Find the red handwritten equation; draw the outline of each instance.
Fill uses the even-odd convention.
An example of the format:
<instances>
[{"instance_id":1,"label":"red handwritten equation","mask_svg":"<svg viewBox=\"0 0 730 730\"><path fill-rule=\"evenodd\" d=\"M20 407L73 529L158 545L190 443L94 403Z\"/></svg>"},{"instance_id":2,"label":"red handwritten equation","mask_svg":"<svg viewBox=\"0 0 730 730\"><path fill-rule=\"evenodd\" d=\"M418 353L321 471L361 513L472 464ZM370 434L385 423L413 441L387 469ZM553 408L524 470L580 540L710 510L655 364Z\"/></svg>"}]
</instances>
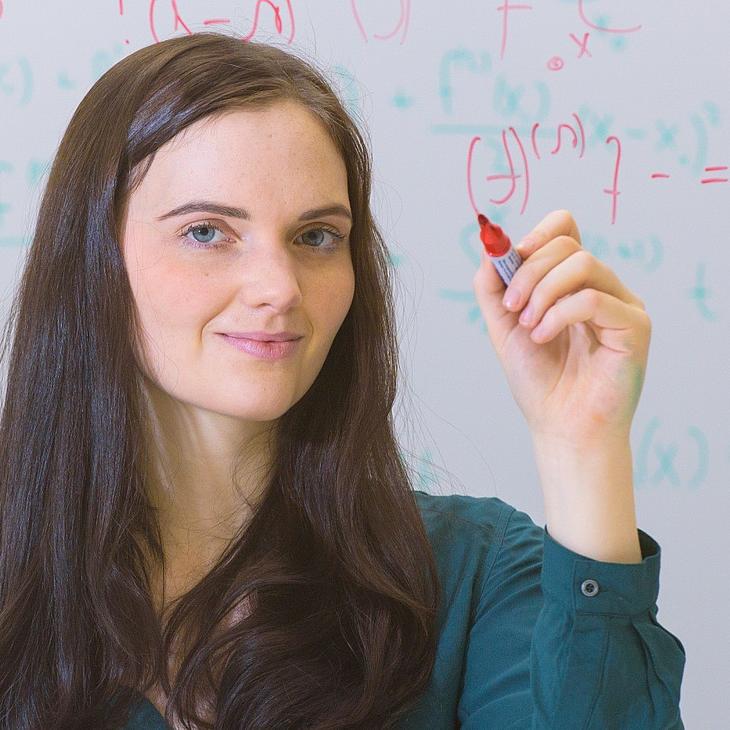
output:
<instances>
[{"instance_id":1,"label":"red handwritten equation","mask_svg":"<svg viewBox=\"0 0 730 730\"><path fill-rule=\"evenodd\" d=\"M706 184L729 183L730 178L726 177L719 177L708 177L700 179L700 184ZM704 173L719 172L728 172L728 166L721 165L719 166L708 166L704 168ZM651 179L666 179L670 178L670 174L655 172L650 175Z\"/></svg>"},{"instance_id":2,"label":"red handwritten equation","mask_svg":"<svg viewBox=\"0 0 730 730\"><path fill-rule=\"evenodd\" d=\"M258 31L260 10L262 5L268 6L273 14L274 24L277 33L281 35L283 27L281 5L268 0L255 0L254 15L252 27L248 34L242 37L241 41L249 41ZM178 6L178 0L167 0L173 16L174 27L172 31L177 31L180 25L188 35L192 35L189 25L185 22ZM158 0L149 0L148 13L148 21L152 37L156 43L161 41L158 34L156 16ZM295 34L295 23L292 0L285 0L290 29L286 44L292 44ZM231 18L210 18L202 21L203 25L213 25L230 24ZM119 14L124 15L124 0L118 0ZM130 43L126 39L124 43Z\"/></svg>"},{"instance_id":3,"label":"red handwritten equation","mask_svg":"<svg viewBox=\"0 0 730 730\"><path fill-rule=\"evenodd\" d=\"M530 148L537 161L543 159L538 144L539 122L535 122L531 128L529 148L523 141L515 128L511 126L501 131L502 146L509 172L485 175L486 182L503 181L509 183L506 192L501 198L493 197L489 198L490 202L496 205L504 205L511 201L518 192L518 181L521 186L522 200L520 210L520 215L524 214L528 203L531 190L530 160L528 154ZM608 135L604 143L612 147L613 155L612 169L608 174L608 187L603 187L602 192L610 197L610 223L615 224L617 215L618 198L621 193L619 186L619 179L622 163L622 146L620 138L616 135ZM584 157L586 147L584 125L579 115L573 111L571 115L574 123L561 122L557 127L555 143L549 153L553 155L559 154L564 146L564 136L569 134L571 148L577 151L577 160ZM474 198L472 184L474 147L482 138L475 135L470 141L467 152L467 188L470 202L476 214L480 209ZM727 176L702 177L698 182L703 185L730 182ZM716 165L703 168L705 173L728 172L728 165ZM651 179L668 179L670 174L654 172L650 174ZM510 142L515 146L514 155Z\"/></svg>"},{"instance_id":4,"label":"red handwritten equation","mask_svg":"<svg viewBox=\"0 0 730 730\"><path fill-rule=\"evenodd\" d=\"M506 0L495 9L502 13L500 59L504 59L509 31L510 12L532 10L533 5L511 3ZM636 32L641 29L641 25L620 28L612 27L591 21L586 14L584 6L584 0L577 0L577 10L580 21L590 28L604 33L625 34ZM568 34L569 38L578 46L577 58L593 57L588 48L588 43L590 36L590 31L584 33L580 39L573 33ZM562 56L554 55L546 63L547 68L552 71L559 71L565 66Z\"/></svg>"},{"instance_id":5,"label":"red handwritten equation","mask_svg":"<svg viewBox=\"0 0 730 730\"><path fill-rule=\"evenodd\" d=\"M293 4L293 0L285 0L285 7L270 0L255 0L251 30L241 39L248 42L259 30L262 5L267 9L272 17L276 33L281 34L284 27L283 15L285 15L290 30L286 41L288 45L294 41L296 30ZM160 41L157 26L157 11L165 4L172 13L173 33L180 27L188 34L192 34L189 25L183 17L177 0L148 0L149 4L147 12L150 31L155 43ZM404 44L410 20L411 0L399 0L399 12L397 21L393 29L384 34L373 33L371 37L382 41L391 40L399 31L401 32L400 43ZM356 0L350 0L350 7L356 24L367 44L369 35ZM231 24L231 18L209 18L202 21L203 25ZM118 0L119 15L124 15L124 0ZM0 18L2 15L2 0L0 0Z\"/></svg>"},{"instance_id":6,"label":"red handwritten equation","mask_svg":"<svg viewBox=\"0 0 730 730\"><path fill-rule=\"evenodd\" d=\"M390 40L402 27L402 36L400 41L401 45L404 43L410 19L410 8L411 0L399 0L400 8L400 14L397 23L392 31L385 35L373 34L373 37L379 40ZM368 36L358 11L356 0L350 0L351 9L362 35L366 42L368 41Z\"/></svg>"}]
</instances>

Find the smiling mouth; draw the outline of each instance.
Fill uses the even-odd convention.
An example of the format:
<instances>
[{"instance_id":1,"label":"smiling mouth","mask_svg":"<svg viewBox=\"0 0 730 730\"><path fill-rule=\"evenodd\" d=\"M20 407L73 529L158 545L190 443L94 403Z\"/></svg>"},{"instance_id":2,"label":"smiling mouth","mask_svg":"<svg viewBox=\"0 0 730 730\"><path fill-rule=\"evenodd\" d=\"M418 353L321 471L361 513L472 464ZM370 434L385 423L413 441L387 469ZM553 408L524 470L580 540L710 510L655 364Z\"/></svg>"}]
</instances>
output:
<instances>
[{"instance_id":1,"label":"smiling mouth","mask_svg":"<svg viewBox=\"0 0 730 730\"><path fill-rule=\"evenodd\" d=\"M292 340L274 341L269 341L235 337L222 333L219 334L231 345L237 349L259 359L271 361L283 359L292 355L299 349L299 345L303 337Z\"/></svg>"}]
</instances>

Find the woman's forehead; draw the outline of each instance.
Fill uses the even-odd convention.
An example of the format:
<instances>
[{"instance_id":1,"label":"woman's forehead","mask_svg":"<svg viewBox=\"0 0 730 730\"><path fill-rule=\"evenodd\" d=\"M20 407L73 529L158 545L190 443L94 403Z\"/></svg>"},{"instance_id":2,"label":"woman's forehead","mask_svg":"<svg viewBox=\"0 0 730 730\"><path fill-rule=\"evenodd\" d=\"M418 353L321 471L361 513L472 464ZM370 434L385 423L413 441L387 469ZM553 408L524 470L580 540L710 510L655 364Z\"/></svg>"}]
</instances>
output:
<instances>
[{"instance_id":1,"label":"woman's forehead","mask_svg":"<svg viewBox=\"0 0 730 730\"><path fill-rule=\"evenodd\" d=\"M327 198L347 184L346 169L342 158L319 121L307 110L298 105L289 105L290 108L233 112L215 120L204 119L184 130L157 151L142 184L146 188L155 187L175 198L190 194L201 186L211 193L217 187L227 190L233 188L285 191L302 187L314 189L316 199Z\"/></svg>"}]
</instances>

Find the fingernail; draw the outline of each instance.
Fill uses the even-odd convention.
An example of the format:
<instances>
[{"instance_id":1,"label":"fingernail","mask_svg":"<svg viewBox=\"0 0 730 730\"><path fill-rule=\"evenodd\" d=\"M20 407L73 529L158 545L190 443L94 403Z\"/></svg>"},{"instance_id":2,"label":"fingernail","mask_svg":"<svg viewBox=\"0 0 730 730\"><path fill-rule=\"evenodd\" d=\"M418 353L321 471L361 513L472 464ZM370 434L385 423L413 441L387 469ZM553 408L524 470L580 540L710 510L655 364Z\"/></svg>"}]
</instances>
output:
<instances>
[{"instance_id":1,"label":"fingernail","mask_svg":"<svg viewBox=\"0 0 730 730\"><path fill-rule=\"evenodd\" d=\"M529 325L531 321L533 316L533 312L532 305L528 305L522 313L519 319L519 322L524 325Z\"/></svg>"},{"instance_id":2,"label":"fingernail","mask_svg":"<svg viewBox=\"0 0 730 730\"><path fill-rule=\"evenodd\" d=\"M510 309L514 308L517 304L520 298L520 292L515 289L508 289L503 298L503 304L506 308Z\"/></svg>"}]
</instances>

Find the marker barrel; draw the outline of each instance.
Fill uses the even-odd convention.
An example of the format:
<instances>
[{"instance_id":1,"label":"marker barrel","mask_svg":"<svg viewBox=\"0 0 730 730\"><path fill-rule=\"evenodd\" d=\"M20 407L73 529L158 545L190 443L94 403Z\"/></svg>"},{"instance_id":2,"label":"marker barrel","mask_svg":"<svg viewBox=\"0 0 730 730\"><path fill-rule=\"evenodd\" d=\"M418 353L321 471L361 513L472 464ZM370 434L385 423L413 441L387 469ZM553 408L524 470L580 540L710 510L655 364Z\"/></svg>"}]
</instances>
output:
<instances>
[{"instance_id":1,"label":"marker barrel","mask_svg":"<svg viewBox=\"0 0 730 730\"><path fill-rule=\"evenodd\" d=\"M506 286L508 286L515 273L523 262L522 258L515 248L511 247L505 255L496 257L489 254L489 258Z\"/></svg>"},{"instance_id":2,"label":"marker barrel","mask_svg":"<svg viewBox=\"0 0 730 730\"><path fill-rule=\"evenodd\" d=\"M480 212L477 217L480 228L480 237L485 251L505 285L509 285L514 274L523 262L521 256L512 246L510 239L499 226L492 223Z\"/></svg>"}]
</instances>

